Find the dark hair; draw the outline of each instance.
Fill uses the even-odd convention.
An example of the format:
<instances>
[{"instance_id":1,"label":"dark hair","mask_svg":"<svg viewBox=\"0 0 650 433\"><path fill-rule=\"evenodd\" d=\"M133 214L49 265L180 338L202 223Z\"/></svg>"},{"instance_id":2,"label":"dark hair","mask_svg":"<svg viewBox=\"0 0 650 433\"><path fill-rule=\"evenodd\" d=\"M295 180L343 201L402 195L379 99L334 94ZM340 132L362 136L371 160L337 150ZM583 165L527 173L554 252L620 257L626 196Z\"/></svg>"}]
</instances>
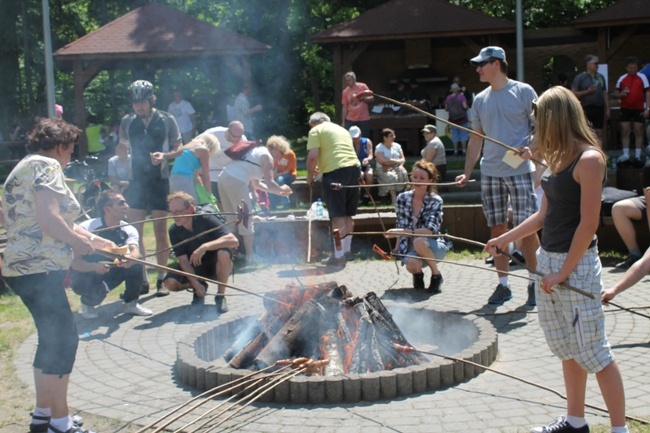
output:
<instances>
[{"instance_id":1,"label":"dark hair","mask_svg":"<svg viewBox=\"0 0 650 433\"><path fill-rule=\"evenodd\" d=\"M393 130L389 128L384 128L381 133L382 137L386 137L390 136L390 135L395 133L394 130Z\"/></svg>"},{"instance_id":2,"label":"dark hair","mask_svg":"<svg viewBox=\"0 0 650 433\"><path fill-rule=\"evenodd\" d=\"M630 56L626 58L625 66L626 65L634 64L638 66L639 62L637 57L631 56Z\"/></svg>"},{"instance_id":3,"label":"dark hair","mask_svg":"<svg viewBox=\"0 0 650 433\"><path fill-rule=\"evenodd\" d=\"M111 202L115 200L117 196L121 194L113 190L109 189L101 192L97 200L96 204L96 208L100 216L104 217L105 213L104 212L104 207L112 203Z\"/></svg>"},{"instance_id":4,"label":"dark hair","mask_svg":"<svg viewBox=\"0 0 650 433\"><path fill-rule=\"evenodd\" d=\"M500 63L500 70L502 73L507 75L508 71L508 65L507 61L503 59L493 58L493 60L498 60Z\"/></svg>"},{"instance_id":5,"label":"dark hair","mask_svg":"<svg viewBox=\"0 0 650 433\"><path fill-rule=\"evenodd\" d=\"M77 127L59 118L45 118L40 120L29 134L26 148L29 152L48 151L59 145L65 145L66 150L70 145L74 146L77 142L81 134L81 130Z\"/></svg>"}]
</instances>

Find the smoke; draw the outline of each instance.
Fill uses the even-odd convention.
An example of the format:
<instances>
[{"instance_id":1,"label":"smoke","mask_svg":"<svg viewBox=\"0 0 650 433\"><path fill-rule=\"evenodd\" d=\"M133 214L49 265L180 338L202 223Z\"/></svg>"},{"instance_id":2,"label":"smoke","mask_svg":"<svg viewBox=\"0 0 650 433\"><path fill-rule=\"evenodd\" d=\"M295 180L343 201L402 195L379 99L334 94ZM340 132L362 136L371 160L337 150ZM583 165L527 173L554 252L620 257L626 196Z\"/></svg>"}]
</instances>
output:
<instances>
[{"instance_id":1,"label":"smoke","mask_svg":"<svg viewBox=\"0 0 650 433\"><path fill-rule=\"evenodd\" d=\"M435 311L395 306L387 306L395 321L411 344L417 349L427 350L426 346L437 346L436 353L451 355L458 353L472 345L478 338L479 332L474 323L459 316Z\"/></svg>"}]
</instances>

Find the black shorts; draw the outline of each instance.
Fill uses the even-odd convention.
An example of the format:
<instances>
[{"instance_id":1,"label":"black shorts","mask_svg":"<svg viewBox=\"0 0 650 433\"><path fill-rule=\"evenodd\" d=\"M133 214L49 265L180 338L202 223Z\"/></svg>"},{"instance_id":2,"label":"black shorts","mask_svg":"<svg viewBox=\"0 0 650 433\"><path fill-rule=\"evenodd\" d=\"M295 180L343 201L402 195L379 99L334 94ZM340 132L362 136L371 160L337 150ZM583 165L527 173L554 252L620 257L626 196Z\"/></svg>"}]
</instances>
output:
<instances>
[{"instance_id":1,"label":"black shorts","mask_svg":"<svg viewBox=\"0 0 650 433\"><path fill-rule=\"evenodd\" d=\"M620 121L625 122L644 123L645 121L643 114L644 110L640 110L627 108L620 108Z\"/></svg>"},{"instance_id":2,"label":"black shorts","mask_svg":"<svg viewBox=\"0 0 650 433\"><path fill-rule=\"evenodd\" d=\"M359 166L350 166L341 168L328 173L323 174L322 181L322 192L323 200L326 204L330 218L335 217L353 216L356 215L360 194L359 187L349 188L343 188L339 190L334 190L330 187L332 183L338 183L348 186L359 186Z\"/></svg>"},{"instance_id":3,"label":"black shorts","mask_svg":"<svg viewBox=\"0 0 650 433\"><path fill-rule=\"evenodd\" d=\"M167 200L169 193L169 183L168 179L157 179L153 180L147 179L136 179L129 181L129 187L122 193L130 208L135 209L149 211L159 210L160 211L167 211L168 207Z\"/></svg>"},{"instance_id":4,"label":"black shorts","mask_svg":"<svg viewBox=\"0 0 650 433\"><path fill-rule=\"evenodd\" d=\"M582 108L588 121L594 129L603 129L605 117L604 112L604 106L589 105Z\"/></svg>"},{"instance_id":5,"label":"black shorts","mask_svg":"<svg viewBox=\"0 0 650 433\"><path fill-rule=\"evenodd\" d=\"M201 277L213 280L217 280L217 259L219 251L227 251L232 261L232 249L220 249L213 251L208 251L204 256L201 263L198 267L194 267L194 274ZM164 280L172 278L183 284L189 283L189 279L184 275L170 271L165 275ZM181 270L180 265L176 264L169 266L174 269ZM206 287L209 286L207 282L199 280L199 282Z\"/></svg>"}]
</instances>

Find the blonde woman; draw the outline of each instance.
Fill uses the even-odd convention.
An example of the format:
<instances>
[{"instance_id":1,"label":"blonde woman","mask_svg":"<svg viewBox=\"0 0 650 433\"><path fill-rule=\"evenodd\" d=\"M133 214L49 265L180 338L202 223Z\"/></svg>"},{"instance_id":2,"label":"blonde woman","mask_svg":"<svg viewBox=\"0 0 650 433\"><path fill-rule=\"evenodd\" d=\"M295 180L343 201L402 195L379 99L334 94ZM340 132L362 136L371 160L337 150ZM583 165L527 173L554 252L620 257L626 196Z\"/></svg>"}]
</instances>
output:
<instances>
[{"instance_id":1,"label":"blonde woman","mask_svg":"<svg viewBox=\"0 0 650 433\"><path fill-rule=\"evenodd\" d=\"M606 173L606 158L600 147L598 138L588 126L579 101L571 91L559 85L546 91L532 106L537 124L533 145L549 165L542 178L543 195L541 208L517 227L488 242L485 250L493 255L499 249L505 251L509 243L543 229L537 268L544 276L538 279L536 286L540 323L551 351L561 360L567 397L567 413L546 426L532 428L532 433L563 432L589 432L584 411L587 376L594 372L609 413L613 433L628 433L625 421L625 397L621 375L605 333L604 314L600 299L603 288L601 273L602 268L598 254L596 232L599 224L602 189ZM565 282L593 294L595 299L591 299L557 285Z\"/></svg>"},{"instance_id":2,"label":"blonde woman","mask_svg":"<svg viewBox=\"0 0 650 433\"><path fill-rule=\"evenodd\" d=\"M179 149L179 155L175 160L169 177L170 192L184 191L191 195L195 201L195 203L199 203L195 186L196 180L195 174L198 170L198 179L204 187L209 188L210 184L209 163L210 155L217 153L220 149L220 144L218 139L213 135L209 134L205 134L194 139Z\"/></svg>"},{"instance_id":3,"label":"blonde woman","mask_svg":"<svg viewBox=\"0 0 650 433\"><path fill-rule=\"evenodd\" d=\"M266 146L274 160L274 179L278 185L290 185L295 181L297 173L297 161L296 156L292 149L288 140L283 136L273 135L267 139ZM275 209L279 204L283 203L289 206L290 200L288 196L281 197L274 194L270 194L269 198L271 205L271 209Z\"/></svg>"}]
</instances>

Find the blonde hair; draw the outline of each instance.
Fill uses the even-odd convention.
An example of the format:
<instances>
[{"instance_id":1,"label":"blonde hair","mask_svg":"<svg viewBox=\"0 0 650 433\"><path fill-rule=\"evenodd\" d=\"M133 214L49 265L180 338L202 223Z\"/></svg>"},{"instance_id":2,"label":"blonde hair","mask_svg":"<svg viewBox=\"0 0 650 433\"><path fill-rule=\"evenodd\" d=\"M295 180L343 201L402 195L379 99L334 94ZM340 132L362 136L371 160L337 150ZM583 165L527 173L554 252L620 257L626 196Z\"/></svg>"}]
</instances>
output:
<instances>
[{"instance_id":1,"label":"blonde hair","mask_svg":"<svg viewBox=\"0 0 650 433\"><path fill-rule=\"evenodd\" d=\"M220 149L220 143L217 137L211 134L207 133L200 136L196 139L204 144L208 149L210 154L217 153Z\"/></svg>"},{"instance_id":2,"label":"blonde hair","mask_svg":"<svg viewBox=\"0 0 650 433\"><path fill-rule=\"evenodd\" d=\"M278 150L282 155L288 154L291 148L289 141L283 136L275 135L271 135L267 141L266 146L269 150L274 149Z\"/></svg>"},{"instance_id":3,"label":"blonde hair","mask_svg":"<svg viewBox=\"0 0 650 433\"><path fill-rule=\"evenodd\" d=\"M439 173L435 165L435 164L424 159L415 162L412 168L411 173L412 175L416 170L420 169L424 171L428 174L429 181L433 183L437 181L439 177ZM437 191L435 185L428 185L427 190L429 193Z\"/></svg>"},{"instance_id":4,"label":"blonde hair","mask_svg":"<svg viewBox=\"0 0 650 433\"><path fill-rule=\"evenodd\" d=\"M532 146L535 150L539 151L543 158L548 164L553 174L556 174L556 170L563 168L562 163L574 159L579 143L584 143L596 149L606 158L601 148L595 132L589 127L581 105L576 96L569 90L561 86L554 86L546 91L533 103L536 108L535 120L537 124Z\"/></svg>"}]
</instances>

